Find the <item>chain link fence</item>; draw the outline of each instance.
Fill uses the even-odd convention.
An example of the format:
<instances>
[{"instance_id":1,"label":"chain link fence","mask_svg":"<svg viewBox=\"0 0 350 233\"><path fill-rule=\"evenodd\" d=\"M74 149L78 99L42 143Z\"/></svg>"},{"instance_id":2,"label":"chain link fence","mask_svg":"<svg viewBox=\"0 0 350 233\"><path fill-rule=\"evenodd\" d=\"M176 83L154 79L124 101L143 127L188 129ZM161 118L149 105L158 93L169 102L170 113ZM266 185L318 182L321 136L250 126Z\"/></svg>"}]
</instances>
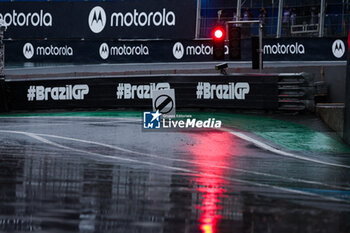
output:
<instances>
[{"instance_id":1,"label":"chain link fence","mask_svg":"<svg viewBox=\"0 0 350 233\"><path fill-rule=\"evenodd\" d=\"M320 18L321 0L310 1L302 0L284 0L282 18L282 26L281 37L296 37L300 36L315 37L319 36L320 24ZM212 27L218 23L223 23L230 20L237 20L237 1L218 1L201 0L200 33L198 38L210 38ZM265 37L276 37L277 32L279 0L242 0L241 16L240 20L261 20L265 23L264 34ZM324 36L329 37L333 37L346 36L349 26L350 0L326 0L324 19ZM251 25L249 34L253 35L258 35L258 25Z\"/></svg>"}]
</instances>

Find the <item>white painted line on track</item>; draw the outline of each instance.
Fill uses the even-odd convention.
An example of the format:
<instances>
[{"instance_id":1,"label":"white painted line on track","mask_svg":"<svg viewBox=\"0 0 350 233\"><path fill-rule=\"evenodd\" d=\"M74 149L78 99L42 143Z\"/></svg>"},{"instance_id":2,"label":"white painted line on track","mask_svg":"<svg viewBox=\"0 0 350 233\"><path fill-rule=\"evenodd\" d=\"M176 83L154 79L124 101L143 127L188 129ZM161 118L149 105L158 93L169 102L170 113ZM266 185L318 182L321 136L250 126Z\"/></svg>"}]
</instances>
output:
<instances>
[{"instance_id":1,"label":"white painted line on track","mask_svg":"<svg viewBox=\"0 0 350 233\"><path fill-rule=\"evenodd\" d=\"M65 126L74 124L75 125L79 124L80 125L86 125L97 124L102 125L100 124L106 125L120 123L133 123L138 122L140 121L123 120L120 120L116 121L98 121L80 122L75 122L49 123L35 123L35 127L46 126L51 126L49 127L56 126ZM13 121L14 125L1 126L4 127L10 127L12 128L17 127L21 128L26 127L29 125L24 123L20 124L14 122Z\"/></svg>"},{"instance_id":2,"label":"white painted line on track","mask_svg":"<svg viewBox=\"0 0 350 233\"><path fill-rule=\"evenodd\" d=\"M323 160L314 159L284 151L273 147L269 145L251 137L241 132L237 132L226 128L220 128L222 129L217 129L217 130L230 133L231 134L241 139L251 143L260 148L264 150L266 150L278 155L295 159L302 160L319 164L330 166L345 168L350 169L350 166L322 161ZM102 119L107 120L105 119L110 119L112 118L100 117L86 117L64 116L47 116L49 117L44 116L42 117L38 116L34 116L32 117L22 117L24 118L43 119L47 118L58 119ZM127 124L129 119L132 122L141 122L141 120L136 118L117 118L120 119L127 120L123 122ZM9 117L10 119L15 118L19 118L17 117ZM130 151L126 152L132 153L134 153ZM99 122L102 124L105 122ZM121 124L122 122L123 121L119 121ZM115 121L117 123L119 122ZM118 148L121 149L123 148Z\"/></svg>"},{"instance_id":3,"label":"white painted line on track","mask_svg":"<svg viewBox=\"0 0 350 233\"><path fill-rule=\"evenodd\" d=\"M271 185L250 181L229 177L212 174L201 172L197 172L187 169L178 167L170 166L149 162L120 157L118 156L112 156L78 149L71 147L65 146L51 141L41 137L42 134L38 134L20 131L16 131L0 130L0 132L9 133L20 134L28 136L37 140L44 143L57 147L80 153L93 155L107 159L117 160L122 161L135 163L142 164L164 168L171 170L179 171L197 175L204 175L232 181L266 188L269 188L286 192L308 196L318 197L319 198L330 201L350 203L350 201L345 200L313 193L309 192L303 191ZM55 136L54 134L50 136Z\"/></svg>"},{"instance_id":4,"label":"white painted line on track","mask_svg":"<svg viewBox=\"0 0 350 233\"><path fill-rule=\"evenodd\" d=\"M208 165L203 163L192 161L181 159L175 159L157 155L135 151L108 144L97 142L92 141L73 138L54 135L44 134L36 134L45 137L57 138L60 139L72 141L89 144L92 144L101 146L121 151L128 153L134 154L161 159L174 161L179 162L189 163L199 165ZM299 182L324 186L340 189L350 190L350 188L348 187L343 187L331 185L320 182L311 181L302 179L297 179L270 174L258 172L251 171L243 169L224 166L214 165L209 165L215 168L220 168L230 170L257 175L269 176L270 177L286 179L295 182Z\"/></svg>"},{"instance_id":5,"label":"white painted line on track","mask_svg":"<svg viewBox=\"0 0 350 233\"><path fill-rule=\"evenodd\" d=\"M41 134L30 133L28 132L18 131L0 130L0 132L18 134L26 135L39 141L50 145L53 146L81 153L86 154L96 155L102 157L110 159L126 161L127 162L131 162L144 164L149 165L158 165L161 167L170 169L171 167L164 165L157 164L149 162L142 161L116 156L105 155L93 152L87 151L66 146L53 142L47 139L43 138ZM187 172L191 172L190 170L184 169L179 169L182 171ZM176 168L171 170L180 170Z\"/></svg>"},{"instance_id":6,"label":"white painted line on track","mask_svg":"<svg viewBox=\"0 0 350 233\"><path fill-rule=\"evenodd\" d=\"M97 145L113 149L128 153L134 154L161 159L179 162L189 163L199 165L206 165L206 164L198 162L180 159L175 159L152 154L145 153L131 150L116 146L98 142L73 138L47 134L34 134L39 135L44 137L48 137L66 140L78 142L82 143L91 144ZM350 188L341 186L332 185L320 182L307 180L303 179L298 179L289 177L285 177L266 173L256 172L248 170L243 169L217 165L210 165L215 168L219 168L236 171L250 174L259 175L277 178L287 180L294 182L297 182L318 185L333 188L346 190L350 190ZM21 133L27 135L27 132L17 131L4 130L0 130L0 132L7 132L11 133L12 132Z\"/></svg>"},{"instance_id":7,"label":"white painted line on track","mask_svg":"<svg viewBox=\"0 0 350 233\"><path fill-rule=\"evenodd\" d=\"M111 145L92 141L73 138L54 135L44 134L39 134L31 133L20 131L0 130L0 132L9 133L21 134L26 135L48 144L65 149L73 149L63 145L52 142L42 137L48 137L83 143L97 145L117 150L122 151L128 153L141 155L149 157L171 161L189 163L197 165L208 165L208 164L192 161L191 160L177 159L159 156L154 154L150 154L136 151L130 150L116 146ZM265 176L287 180L294 182L297 182L310 184L323 186L338 189L346 190L350 190L350 188L348 187L339 186L326 184L321 182L305 180L303 179L298 179L276 175L252 171L243 169L217 165L209 165L214 168L219 168L223 169L230 170L251 174ZM138 162L139 160L128 159L127 161L132 162ZM75 151L80 152L87 152L76 148ZM108 156L114 158L118 158L120 157Z\"/></svg>"},{"instance_id":8,"label":"white painted line on track","mask_svg":"<svg viewBox=\"0 0 350 233\"><path fill-rule=\"evenodd\" d=\"M137 118L131 117L117 117L117 118L112 116L110 117L104 117L86 116L18 116L20 117L12 116L1 116L0 119L89 119L108 120L118 121L122 120L136 122L142 121L142 120Z\"/></svg>"},{"instance_id":9,"label":"white painted line on track","mask_svg":"<svg viewBox=\"0 0 350 233\"><path fill-rule=\"evenodd\" d=\"M277 149L258 140L248 136L242 132L238 132L227 129L222 129L222 131L228 132L233 135L251 143L252 143L260 148L282 156L289 157L295 159L302 160L315 163L322 164L324 165L338 167L350 169L350 166L339 164L327 162L315 159L309 158L295 154Z\"/></svg>"}]
</instances>

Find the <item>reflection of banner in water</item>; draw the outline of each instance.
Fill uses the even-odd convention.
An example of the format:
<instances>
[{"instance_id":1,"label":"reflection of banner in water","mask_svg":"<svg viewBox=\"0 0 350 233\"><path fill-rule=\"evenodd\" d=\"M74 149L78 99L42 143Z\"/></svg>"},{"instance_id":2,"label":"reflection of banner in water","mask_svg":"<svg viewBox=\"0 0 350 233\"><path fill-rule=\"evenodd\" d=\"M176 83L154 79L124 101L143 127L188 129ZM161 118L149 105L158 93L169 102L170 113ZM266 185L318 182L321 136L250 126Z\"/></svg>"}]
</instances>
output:
<instances>
[{"instance_id":1,"label":"reflection of banner in water","mask_svg":"<svg viewBox=\"0 0 350 233\"><path fill-rule=\"evenodd\" d=\"M224 170L219 166L229 166L233 160L231 155L232 141L232 137L228 134L224 132L206 132L208 133L192 135L196 141L193 147L189 148L195 162L199 164L198 171L201 175L195 180L198 184L198 188L197 190L202 197L202 202L199 208L201 212L200 219L200 228L203 233L214 233L217 225L222 217L222 211L223 207L220 204L226 190L222 188L224 183L226 182L222 177Z\"/></svg>"}]
</instances>

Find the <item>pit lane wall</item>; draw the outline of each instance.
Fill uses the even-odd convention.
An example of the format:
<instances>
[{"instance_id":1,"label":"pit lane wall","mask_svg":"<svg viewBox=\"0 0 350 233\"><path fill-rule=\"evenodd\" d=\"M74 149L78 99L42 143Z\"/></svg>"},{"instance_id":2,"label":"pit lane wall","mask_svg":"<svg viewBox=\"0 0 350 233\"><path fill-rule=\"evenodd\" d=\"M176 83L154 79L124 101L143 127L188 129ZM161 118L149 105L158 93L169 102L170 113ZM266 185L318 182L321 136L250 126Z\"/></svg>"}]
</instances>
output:
<instances>
[{"instance_id":1,"label":"pit lane wall","mask_svg":"<svg viewBox=\"0 0 350 233\"><path fill-rule=\"evenodd\" d=\"M5 40L6 64L45 63L73 63L77 64L120 63L141 63L164 62L187 62L210 61L214 60L212 55L213 49L211 40L178 40L174 39L168 40L105 40L103 39L97 40L24 40ZM274 38L274 39L263 39L263 49L264 53L263 58L266 61L339 61L346 60L347 43L345 38ZM241 60L247 61L251 60L251 39L242 39ZM229 60L228 51L228 45L226 45L226 60Z\"/></svg>"},{"instance_id":2,"label":"pit lane wall","mask_svg":"<svg viewBox=\"0 0 350 233\"><path fill-rule=\"evenodd\" d=\"M151 98L152 90L166 89L171 88L175 89L176 106L179 108L224 108L247 109L277 109L279 105L278 98L278 75L244 75L240 74L224 75L216 75L163 75L141 76L104 77L90 78L81 78L34 80L6 80L4 84L6 96L6 103L4 104L9 111L52 109L113 108L138 108L152 110L152 102Z\"/></svg>"}]
</instances>

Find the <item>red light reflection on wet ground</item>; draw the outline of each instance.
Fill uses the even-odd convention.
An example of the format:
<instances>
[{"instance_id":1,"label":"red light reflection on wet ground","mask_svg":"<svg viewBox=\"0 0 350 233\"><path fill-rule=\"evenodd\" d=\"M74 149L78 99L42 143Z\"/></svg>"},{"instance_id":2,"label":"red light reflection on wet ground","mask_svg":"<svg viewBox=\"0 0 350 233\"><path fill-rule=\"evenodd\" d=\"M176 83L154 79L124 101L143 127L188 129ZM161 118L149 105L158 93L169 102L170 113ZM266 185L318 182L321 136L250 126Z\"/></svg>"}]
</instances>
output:
<instances>
[{"instance_id":1,"label":"red light reflection on wet ground","mask_svg":"<svg viewBox=\"0 0 350 233\"><path fill-rule=\"evenodd\" d=\"M223 169L214 165L230 164L232 162L231 151L234 137L224 132L208 132L203 134L192 134L193 138L195 141L194 145L189 150L193 156L193 160L199 162L198 169L200 176L194 180L198 185L197 191L199 192L201 199L201 203L199 207L201 213L199 221L200 221L200 228L203 233L215 233L216 226L222 217L220 213L223 207L220 204L222 196L223 197L226 190L222 188L226 182L226 181L219 176L223 176Z\"/></svg>"}]
</instances>

